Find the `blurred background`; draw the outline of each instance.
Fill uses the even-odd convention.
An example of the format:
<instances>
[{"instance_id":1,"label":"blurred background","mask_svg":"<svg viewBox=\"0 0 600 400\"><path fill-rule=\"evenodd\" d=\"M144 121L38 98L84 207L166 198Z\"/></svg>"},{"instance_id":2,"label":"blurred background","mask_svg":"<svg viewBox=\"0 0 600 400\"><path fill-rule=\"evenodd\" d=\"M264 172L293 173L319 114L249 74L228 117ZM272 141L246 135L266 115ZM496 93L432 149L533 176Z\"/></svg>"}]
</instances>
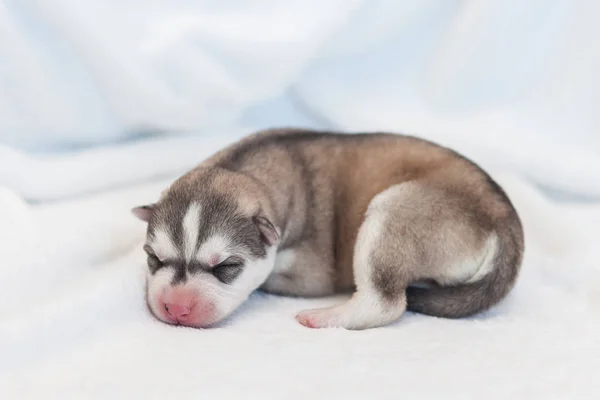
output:
<instances>
[{"instance_id":1,"label":"blurred background","mask_svg":"<svg viewBox=\"0 0 600 400\"><path fill-rule=\"evenodd\" d=\"M453 147L487 167L513 170L545 189L582 198L600 196L600 46L599 3L594 1L536 0L475 1L313 0L211 1L57 0L51 1L3 0L0 4L0 184L30 202L52 200L175 174L193 165L215 149L255 129L277 126L294 126L351 131L387 130L419 135Z\"/></svg>"}]
</instances>

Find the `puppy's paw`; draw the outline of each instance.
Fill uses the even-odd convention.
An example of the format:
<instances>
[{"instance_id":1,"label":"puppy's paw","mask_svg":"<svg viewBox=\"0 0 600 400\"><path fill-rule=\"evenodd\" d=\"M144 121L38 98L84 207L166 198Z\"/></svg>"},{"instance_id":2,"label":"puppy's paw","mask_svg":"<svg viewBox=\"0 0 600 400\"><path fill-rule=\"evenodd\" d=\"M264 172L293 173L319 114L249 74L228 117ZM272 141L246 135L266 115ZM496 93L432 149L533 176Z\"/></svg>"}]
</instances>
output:
<instances>
[{"instance_id":1,"label":"puppy's paw","mask_svg":"<svg viewBox=\"0 0 600 400\"><path fill-rule=\"evenodd\" d=\"M311 309L302 311L296 315L295 319L301 324L307 327L312 328L343 327L339 311L335 308Z\"/></svg>"}]
</instances>

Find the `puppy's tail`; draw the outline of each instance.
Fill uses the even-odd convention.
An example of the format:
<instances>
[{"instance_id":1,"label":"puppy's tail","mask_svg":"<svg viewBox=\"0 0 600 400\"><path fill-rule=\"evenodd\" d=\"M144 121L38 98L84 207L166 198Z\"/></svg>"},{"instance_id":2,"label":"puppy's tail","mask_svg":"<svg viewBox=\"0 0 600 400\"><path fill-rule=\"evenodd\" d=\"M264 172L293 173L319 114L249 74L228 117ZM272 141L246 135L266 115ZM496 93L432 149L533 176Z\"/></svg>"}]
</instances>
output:
<instances>
[{"instance_id":1,"label":"puppy's tail","mask_svg":"<svg viewBox=\"0 0 600 400\"><path fill-rule=\"evenodd\" d=\"M520 269L524 248L522 227L518 217L514 213L513 218L509 218L506 224L502 224L496 231L498 238L496 253L493 259L494 268L490 272L478 281L448 287L436 286L427 289L416 287L407 287L407 310L433 316L448 318L456 318L467 317L488 309L496 304L505 297L515 284Z\"/></svg>"}]
</instances>

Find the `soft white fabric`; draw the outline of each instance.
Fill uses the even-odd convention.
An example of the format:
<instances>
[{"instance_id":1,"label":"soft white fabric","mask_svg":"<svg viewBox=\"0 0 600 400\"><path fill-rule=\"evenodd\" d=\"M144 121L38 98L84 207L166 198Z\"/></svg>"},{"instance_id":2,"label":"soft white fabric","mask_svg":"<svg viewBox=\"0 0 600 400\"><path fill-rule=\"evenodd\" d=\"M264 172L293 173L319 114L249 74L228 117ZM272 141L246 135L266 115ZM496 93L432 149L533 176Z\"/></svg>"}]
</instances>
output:
<instances>
[{"instance_id":1,"label":"soft white fabric","mask_svg":"<svg viewBox=\"0 0 600 400\"><path fill-rule=\"evenodd\" d=\"M301 309L339 302L344 298L301 300L257 294L220 327L204 330L171 327L152 320L145 307L143 291L144 259L141 249L144 225L129 215L129 207L156 197L166 181L30 208L8 191L0 193L0 218L7 223L2 226L0 284L0 395L4 398L160 398L338 398L444 398L527 399L538 398L591 399L599 396L598 365L600 358L600 275L595 248L600 231L600 207L596 205L560 205L548 201L526 183L509 175L495 175L515 202L526 226L527 250L521 280L507 300L487 314L468 320L444 320L409 314L392 326L368 331L310 330L301 326L292 318Z\"/></svg>"},{"instance_id":2,"label":"soft white fabric","mask_svg":"<svg viewBox=\"0 0 600 400\"><path fill-rule=\"evenodd\" d=\"M0 144L0 184L7 185L29 200L46 200L91 190L94 183L83 183L89 169L72 169L71 156L59 152L97 144L112 145L120 140L135 138L147 131L162 132L163 137L185 132L211 136L247 125L263 127L279 123L357 130L384 129L418 134L449 145L487 165L506 167L551 188L600 198L600 97L600 27L597 22L600 3L586 0L474 1L301 0L173 1L72 0L0 2ZM134 174L117 174L111 181L123 184L149 178L171 167L170 161L145 166L150 153L139 148L135 157L144 167ZM108 148L94 156L95 164L112 164L121 158ZM296 115L287 119L278 114L290 104ZM131 162L121 161L123 168L131 168ZM53 156L38 154L52 150Z\"/></svg>"},{"instance_id":3,"label":"soft white fabric","mask_svg":"<svg viewBox=\"0 0 600 400\"><path fill-rule=\"evenodd\" d=\"M557 203L547 192L568 192L570 196L600 197L600 150L598 1L474 1L297 0L231 1L4 0L0 8L0 398L338 398L483 398L487 399L600 398L600 268L595 251L600 234L600 203ZM451 321L409 314L393 326L367 331L307 330L292 318L301 309L338 302L344 298L313 300L289 299L257 294L219 328L207 330L176 328L155 322L145 309L143 295L144 258L141 249L145 227L128 213L134 205L153 201L169 181L219 148L254 129L276 125L296 125L357 131L382 129L409 132L452 146L488 168L513 198L525 225L527 250L521 278L511 297L489 313L469 320Z\"/></svg>"}]
</instances>

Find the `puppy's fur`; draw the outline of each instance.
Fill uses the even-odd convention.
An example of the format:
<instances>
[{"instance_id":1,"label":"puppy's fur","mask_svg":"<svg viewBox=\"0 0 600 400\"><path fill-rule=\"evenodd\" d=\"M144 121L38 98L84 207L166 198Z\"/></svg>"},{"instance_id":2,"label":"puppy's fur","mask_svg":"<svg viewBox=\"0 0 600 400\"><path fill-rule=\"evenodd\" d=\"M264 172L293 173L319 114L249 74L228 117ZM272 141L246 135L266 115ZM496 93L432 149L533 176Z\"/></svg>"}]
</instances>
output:
<instances>
[{"instance_id":1,"label":"puppy's fur","mask_svg":"<svg viewBox=\"0 0 600 400\"><path fill-rule=\"evenodd\" d=\"M288 129L258 132L222 150L173 183L156 204L134 208L135 215L148 222L146 250L149 254L148 302L153 313L163 321L194 326L208 326L225 318L257 288L272 293L296 296L323 296L342 291L355 291L349 301L336 307L303 311L295 318L308 327L336 326L351 329L361 329L385 325L399 318L406 309L434 316L453 318L469 316L489 308L506 296L515 283L521 263L524 244L522 228L518 215L503 190L478 166L451 150L413 137L383 133L363 134L344 134ZM165 314L165 304L184 300L191 311L189 319L176 321Z\"/></svg>"}]
</instances>

